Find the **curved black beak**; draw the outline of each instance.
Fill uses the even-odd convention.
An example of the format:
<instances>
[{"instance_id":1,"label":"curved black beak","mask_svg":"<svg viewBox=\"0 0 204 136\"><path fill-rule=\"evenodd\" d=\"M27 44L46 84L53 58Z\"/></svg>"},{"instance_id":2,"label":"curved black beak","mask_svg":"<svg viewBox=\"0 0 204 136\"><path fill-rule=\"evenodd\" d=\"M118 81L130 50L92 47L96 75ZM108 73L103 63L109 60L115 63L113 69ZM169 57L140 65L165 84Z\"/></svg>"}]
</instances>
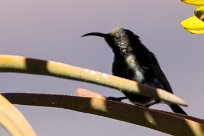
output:
<instances>
[{"instance_id":1,"label":"curved black beak","mask_svg":"<svg viewBox=\"0 0 204 136\"><path fill-rule=\"evenodd\" d=\"M107 35L107 34L96 32L90 32L92 33L88 33L81 36L81 37L90 36L97 36L105 38Z\"/></svg>"}]
</instances>

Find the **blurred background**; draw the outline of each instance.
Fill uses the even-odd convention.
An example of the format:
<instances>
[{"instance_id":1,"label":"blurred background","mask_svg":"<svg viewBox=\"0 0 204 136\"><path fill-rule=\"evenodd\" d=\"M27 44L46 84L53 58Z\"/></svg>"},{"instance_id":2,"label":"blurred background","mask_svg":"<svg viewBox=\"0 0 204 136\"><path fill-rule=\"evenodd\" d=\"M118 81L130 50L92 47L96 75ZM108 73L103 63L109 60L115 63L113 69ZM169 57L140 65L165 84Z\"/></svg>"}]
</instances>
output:
<instances>
[{"instance_id":1,"label":"blurred background","mask_svg":"<svg viewBox=\"0 0 204 136\"><path fill-rule=\"evenodd\" d=\"M10 54L56 61L111 74L111 67L113 59L113 54L111 50L102 38L96 37L92 37L80 38L80 36L88 32L96 31L106 33L119 26L132 30L135 34L139 35L142 41L156 56L173 89L175 94L186 100L189 106L184 109L188 114L200 118L204 118L203 98L204 82L204 44L203 35L193 35L185 31L180 24L181 21L193 15L193 10L197 8L186 4L178 0L159 0L155 1L145 0L126 0L122 1L114 0L88 0L84 1L80 0L20 0L16 1L0 0L0 50L1 54ZM25 116L39 136L54 136L58 135L89 136L96 136L115 135L119 136L130 135L137 135L144 136L148 135L155 136L164 136L165 134L143 127L111 119L83 113L62 109L16 105ZM1 92L24 92L43 93L66 94L75 95L76 88L81 87L93 90L107 96L123 96L122 93L112 89L95 85L69 80L43 76L8 73L0 73L0 87ZM169 107L163 104L152 106L153 108L170 111ZM0 127L0 135L8 135L4 129Z\"/></svg>"}]
</instances>

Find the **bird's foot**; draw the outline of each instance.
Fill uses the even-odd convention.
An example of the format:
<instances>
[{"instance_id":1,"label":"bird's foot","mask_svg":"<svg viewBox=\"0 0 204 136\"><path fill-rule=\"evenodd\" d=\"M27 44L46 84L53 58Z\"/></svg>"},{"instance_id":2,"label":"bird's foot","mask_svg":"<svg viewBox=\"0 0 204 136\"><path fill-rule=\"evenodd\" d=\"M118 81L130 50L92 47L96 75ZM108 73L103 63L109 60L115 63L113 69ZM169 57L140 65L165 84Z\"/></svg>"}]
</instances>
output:
<instances>
[{"instance_id":1,"label":"bird's foot","mask_svg":"<svg viewBox=\"0 0 204 136\"><path fill-rule=\"evenodd\" d=\"M148 108L153 105L161 102L158 100L154 100L154 101L144 105L144 107Z\"/></svg>"}]
</instances>

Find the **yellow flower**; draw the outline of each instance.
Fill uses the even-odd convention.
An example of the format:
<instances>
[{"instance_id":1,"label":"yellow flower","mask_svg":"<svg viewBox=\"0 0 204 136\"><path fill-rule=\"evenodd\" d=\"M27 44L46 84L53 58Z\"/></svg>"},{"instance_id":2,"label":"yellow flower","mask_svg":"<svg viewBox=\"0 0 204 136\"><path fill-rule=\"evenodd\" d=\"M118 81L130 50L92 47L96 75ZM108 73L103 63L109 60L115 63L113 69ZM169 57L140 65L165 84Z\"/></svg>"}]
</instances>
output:
<instances>
[{"instance_id":1,"label":"yellow flower","mask_svg":"<svg viewBox=\"0 0 204 136\"><path fill-rule=\"evenodd\" d=\"M187 4L198 6L200 6L204 5L204 0L180 0L183 2Z\"/></svg>"},{"instance_id":2,"label":"yellow flower","mask_svg":"<svg viewBox=\"0 0 204 136\"><path fill-rule=\"evenodd\" d=\"M180 0L188 4L194 5L197 6L202 6L194 11L195 16L189 18L181 22L181 25L188 31L195 34L204 34L204 21L203 23L204 19L204 0Z\"/></svg>"},{"instance_id":3,"label":"yellow flower","mask_svg":"<svg viewBox=\"0 0 204 136\"><path fill-rule=\"evenodd\" d=\"M199 19L195 16L193 16L181 22L182 26L188 31L195 34L204 34L204 22Z\"/></svg>"}]
</instances>

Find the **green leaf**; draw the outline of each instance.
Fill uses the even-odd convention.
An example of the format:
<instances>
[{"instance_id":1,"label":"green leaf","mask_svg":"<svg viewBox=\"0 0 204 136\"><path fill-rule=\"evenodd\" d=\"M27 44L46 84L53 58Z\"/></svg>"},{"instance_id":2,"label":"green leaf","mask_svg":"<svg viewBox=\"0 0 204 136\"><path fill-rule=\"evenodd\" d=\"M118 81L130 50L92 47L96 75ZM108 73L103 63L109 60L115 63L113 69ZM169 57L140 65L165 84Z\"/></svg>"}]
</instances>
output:
<instances>
[{"instance_id":1,"label":"green leaf","mask_svg":"<svg viewBox=\"0 0 204 136\"><path fill-rule=\"evenodd\" d=\"M32 128L27 121L21 112L3 96L1 94L0 96L0 125L2 125L11 135L12 136L36 136L36 135Z\"/></svg>"},{"instance_id":2,"label":"green leaf","mask_svg":"<svg viewBox=\"0 0 204 136\"><path fill-rule=\"evenodd\" d=\"M194 11L195 16L201 20L204 21L204 6L203 6L199 8Z\"/></svg>"}]
</instances>

